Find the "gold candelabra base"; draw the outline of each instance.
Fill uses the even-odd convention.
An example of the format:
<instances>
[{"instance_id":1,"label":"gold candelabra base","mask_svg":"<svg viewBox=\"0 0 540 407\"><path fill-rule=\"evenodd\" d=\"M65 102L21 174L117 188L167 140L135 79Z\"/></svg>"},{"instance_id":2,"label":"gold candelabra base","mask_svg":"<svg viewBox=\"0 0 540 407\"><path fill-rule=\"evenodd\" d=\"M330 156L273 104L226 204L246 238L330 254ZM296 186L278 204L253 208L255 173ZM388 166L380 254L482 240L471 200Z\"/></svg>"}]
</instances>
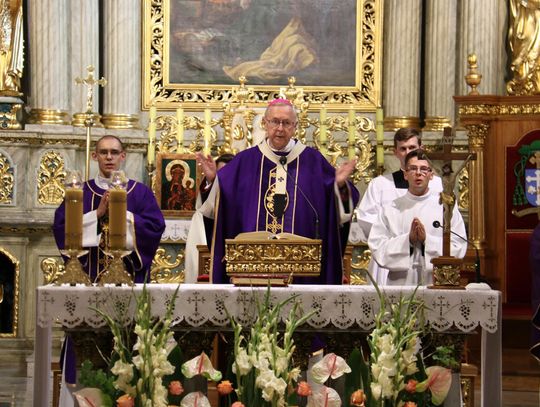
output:
<instances>
[{"instance_id":1,"label":"gold candelabra base","mask_svg":"<svg viewBox=\"0 0 540 407\"><path fill-rule=\"evenodd\" d=\"M113 258L109 267L101 276L98 281L98 285L102 286L105 284L113 284L120 285L125 284L131 286L134 284L132 276L128 273L123 262L122 258L126 256L131 252L123 250L113 250L105 254Z\"/></svg>"},{"instance_id":2,"label":"gold candelabra base","mask_svg":"<svg viewBox=\"0 0 540 407\"><path fill-rule=\"evenodd\" d=\"M81 262L79 261L79 257L87 253L87 250L66 250L61 253L69 258L66 264L64 273L59 276L55 283L57 285L68 284L73 285L78 284L91 285L90 279L87 273L83 270Z\"/></svg>"}]
</instances>

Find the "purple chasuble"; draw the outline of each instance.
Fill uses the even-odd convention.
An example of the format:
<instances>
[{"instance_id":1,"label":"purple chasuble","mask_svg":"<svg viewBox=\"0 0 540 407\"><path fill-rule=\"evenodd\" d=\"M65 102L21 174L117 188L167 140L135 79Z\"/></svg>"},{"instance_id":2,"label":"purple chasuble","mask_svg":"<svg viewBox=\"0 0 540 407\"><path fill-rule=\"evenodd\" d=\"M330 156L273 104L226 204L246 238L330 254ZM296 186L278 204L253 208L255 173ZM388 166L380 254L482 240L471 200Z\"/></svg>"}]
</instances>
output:
<instances>
[{"instance_id":1,"label":"purple chasuble","mask_svg":"<svg viewBox=\"0 0 540 407\"><path fill-rule=\"evenodd\" d=\"M134 277L135 283L142 283L149 277L150 267L165 227L164 218L157 204L154 194L146 185L129 179L127 191L127 210L133 214L134 220L134 249L131 254L124 258L125 267ZM97 186L94 180L89 180L83 186L83 212L86 213L97 209L103 195L106 191ZM101 249L97 247L90 247L88 255L81 257L81 261L86 271L90 274L91 281L95 281L98 272L102 272L103 265L99 263L105 256ZM65 210L63 202L55 212L53 229L56 242L59 249L64 249L65 227Z\"/></svg>"},{"instance_id":2,"label":"purple chasuble","mask_svg":"<svg viewBox=\"0 0 540 407\"><path fill-rule=\"evenodd\" d=\"M287 165L288 176L286 182L287 200L284 215L279 220L272 216L273 199L269 187L275 183L277 165L263 155L259 147L255 146L240 153L228 164L218 172L219 187L212 252L213 256L212 283L230 283L225 271L225 239L235 238L240 232L269 231L276 234L286 232L313 239L318 235L322 240L322 257L321 274L319 278L296 278L294 283L319 284L342 284L342 256L336 194L334 189L335 177L335 168L316 150L307 146L299 156ZM354 205L358 204L359 194L355 187L349 183ZM303 195L307 197L317 213L319 220L319 234L316 233L315 213Z\"/></svg>"}]
</instances>

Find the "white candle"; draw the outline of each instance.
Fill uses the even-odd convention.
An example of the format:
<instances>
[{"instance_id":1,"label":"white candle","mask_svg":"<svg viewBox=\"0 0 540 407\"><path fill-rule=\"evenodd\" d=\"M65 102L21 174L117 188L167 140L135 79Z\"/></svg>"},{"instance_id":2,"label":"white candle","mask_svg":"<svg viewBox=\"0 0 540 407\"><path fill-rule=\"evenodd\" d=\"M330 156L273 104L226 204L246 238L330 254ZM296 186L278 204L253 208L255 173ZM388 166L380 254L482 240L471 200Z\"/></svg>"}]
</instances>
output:
<instances>
[{"instance_id":1,"label":"white candle","mask_svg":"<svg viewBox=\"0 0 540 407\"><path fill-rule=\"evenodd\" d=\"M326 126L327 113L325 105L323 104L321 109L320 112L320 141L322 144L326 143L327 139L327 124Z\"/></svg>"},{"instance_id":2,"label":"white candle","mask_svg":"<svg viewBox=\"0 0 540 407\"><path fill-rule=\"evenodd\" d=\"M348 131L349 151L349 159L351 159L355 158L355 147L354 149L356 134L356 125L355 127L356 122L355 111L353 106L351 106L349 110L348 117L349 133Z\"/></svg>"},{"instance_id":3,"label":"white candle","mask_svg":"<svg viewBox=\"0 0 540 407\"><path fill-rule=\"evenodd\" d=\"M204 155L206 156L210 155L210 151L211 131L211 111L208 107L204 111Z\"/></svg>"},{"instance_id":4,"label":"white candle","mask_svg":"<svg viewBox=\"0 0 540 407\"><path fill-rule=\"evenodd\" d=\"M147 161L149 165L153 164L155 160L155 150L156 128L156 121L157 111L156 106L152 105L149 112L149 116L148 135L149 139L147 155Z\"/></svg>"},{"instance_id":5,"label":"white candle","mask_svg":"<svg viewBox=\"0 0 540 407\"><path fill-rule=\"evenodd\" d=\"M177 152L180 153L183 151L184 129L184 111L182 107L179 107L176 112L177 124L176 140L177 142Z\"/></svg>"},{"instance_id":6,"label":"white candle","mask_svg":"<svg viewBox=\"0 0 540 407\"><path fill-rule=\"evenodd\" d=\"M379 107L376 111L376 139L377 143L376 148L376 160L377 166L384 166L384 136L383 113L383 109Z\"/></svg>"}]
</instances>

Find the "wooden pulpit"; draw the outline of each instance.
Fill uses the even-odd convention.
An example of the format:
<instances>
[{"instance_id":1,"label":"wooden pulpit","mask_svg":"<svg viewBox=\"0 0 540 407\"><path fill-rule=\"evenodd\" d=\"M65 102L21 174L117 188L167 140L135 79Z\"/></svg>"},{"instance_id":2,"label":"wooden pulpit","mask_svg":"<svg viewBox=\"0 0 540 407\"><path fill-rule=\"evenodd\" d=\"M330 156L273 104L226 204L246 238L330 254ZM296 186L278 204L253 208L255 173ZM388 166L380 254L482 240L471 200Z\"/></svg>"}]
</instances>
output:
<instances>
[{"instance_id":1,"label":"wooden pulpit","mask_svg":"<svg viewBox=\"0 0 540 407\"><path fill-rule=\"evenodd\" d=\"M492 287L503 291L504 312L517 312L521 317L530 316L530 271L528 261L529 236L539 221L537 213L531 213L519 219L511 212L516 209L521 211L526 205L516 205L513 199L514 187L524 180L516 181L515 166L518 158L511 150L519 150L519 146L532 130L540 129L540 96L509 96L478 95L474 96L454 96L458 112L459 124L468 130L469 150L477 154L477 160L470 163L469 178L470 201L469 212L469 237L480 249L482 275Z\"/></svg>"}]
</instances>

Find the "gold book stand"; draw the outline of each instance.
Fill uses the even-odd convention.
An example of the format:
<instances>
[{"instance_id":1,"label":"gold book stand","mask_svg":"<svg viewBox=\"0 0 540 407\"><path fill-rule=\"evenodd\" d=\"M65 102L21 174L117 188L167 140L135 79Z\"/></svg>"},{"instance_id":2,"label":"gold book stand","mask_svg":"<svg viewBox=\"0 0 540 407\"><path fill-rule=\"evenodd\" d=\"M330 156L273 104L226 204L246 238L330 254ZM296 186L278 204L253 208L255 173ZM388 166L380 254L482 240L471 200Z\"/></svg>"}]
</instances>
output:
<instances>
[{"instance_id":1,"label":"gold book stand","mask_svg":"<svg viewBox=\"0 0 540 407\"><path fill-rule=\"evenodd\" d=\"M320 275L322 251L320 239L312 239L288 233L281 233L277 235L265 231L259 232L240 233L235 239L226 239L226 249L225 254L227 275L231 278L231 282L236 285L261 286L261 285L284 286L291 282L293 277L315 277Z\"/></svg>"}]
</instances>

